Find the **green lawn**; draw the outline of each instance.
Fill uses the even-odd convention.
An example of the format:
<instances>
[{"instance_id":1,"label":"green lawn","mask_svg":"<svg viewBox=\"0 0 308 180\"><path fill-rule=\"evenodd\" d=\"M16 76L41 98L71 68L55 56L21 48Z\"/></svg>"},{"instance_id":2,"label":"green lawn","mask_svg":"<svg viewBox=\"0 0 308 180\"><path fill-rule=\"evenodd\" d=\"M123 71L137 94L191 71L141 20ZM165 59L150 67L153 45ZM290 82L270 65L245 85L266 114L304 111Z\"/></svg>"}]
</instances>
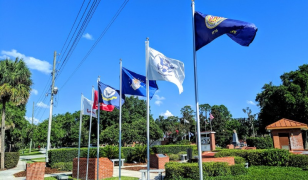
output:
<instances>
[{"instance_id":1,"label":"green lawn","mask_svg":"<svg viewBox=\"0 0 308 180\"><path fill-rule=\"evenodd\" d=\"M306 170L302 170L301 168L289 167L283 167L263 166L256 166L252 167L249 167L249 170L247 175L232 176L223 176L211 177L207 177L207 179L216 180L267 180L301 180L308 179L308 171Z\"/></svg>"},{"instance_id":2,"label":"green lawn","mask_svg":"<svg viewBox=\"0 0 308 180\"><path fill-rule=\"evenodd\" d=\"M25 156L32 155L43 154L41 153L40 153L38 149L31 149L31 153L29 153L29 149L23 149L19 151L20 155L21 156Z\"/></svg>"},{"instance_id":3,"label":"green lawn","mask_svg":"<svg viewBox=\"0 0 308 180\"><path fill-rule=\"evenodd\" d=\"M40 162L45 162L45 157L41 158L37 158L31 159L25 159L21 161L27 161L27 163Z\"/></svg>"},{"instance_id":4,"label":"green lawn","mask_svg":"<svg viewBox=\"0 0 308 180\"><path fill-rule=\"evenodd\" d=\"M123 176L122 175L121 180L137 180L140 178L131 177L127 177ZM102 180L117 180L120 178L118 177L113 177L111 178L106 178ZM47 177L45 178L43 179L45 180L58 180L54 177ZM77 180L75 178L69 177L69 180Z\"/></svg>"}]
</instances>

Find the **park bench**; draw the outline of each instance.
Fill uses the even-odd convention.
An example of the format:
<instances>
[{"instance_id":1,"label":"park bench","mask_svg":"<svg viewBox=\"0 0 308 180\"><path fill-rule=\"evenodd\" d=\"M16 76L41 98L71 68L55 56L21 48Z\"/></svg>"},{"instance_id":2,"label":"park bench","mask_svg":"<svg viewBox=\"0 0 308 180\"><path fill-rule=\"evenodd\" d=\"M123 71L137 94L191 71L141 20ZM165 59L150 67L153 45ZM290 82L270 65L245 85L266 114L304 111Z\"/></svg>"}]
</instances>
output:
<instances>
[{"instance_id":1,"label":"park bench","mask_svg":"<svg viewBox=\"0 0 308 180\"><path fill-rule=\"evenodd\" d=\"M162 180L162 173L166 170L162 169L150 169L150 173L159 173L160 180ZM146 180L146 177L147 169L142 169L141 171L140 169L141 175L141 180Z\"/></svg>"},{"instance_id":2,"label":"park bench","mask_svg":"<svg viewBox=\"0 0 308 180\"><path fill-rule=\"evenodd\" d=\"M117 162L119 162L119 159L109 159L113 162L113 166L114 168L114 163ZM121 159L122 163L121 164L124 168L124 163L125 159Z\"/></svg>"}]
</instances>

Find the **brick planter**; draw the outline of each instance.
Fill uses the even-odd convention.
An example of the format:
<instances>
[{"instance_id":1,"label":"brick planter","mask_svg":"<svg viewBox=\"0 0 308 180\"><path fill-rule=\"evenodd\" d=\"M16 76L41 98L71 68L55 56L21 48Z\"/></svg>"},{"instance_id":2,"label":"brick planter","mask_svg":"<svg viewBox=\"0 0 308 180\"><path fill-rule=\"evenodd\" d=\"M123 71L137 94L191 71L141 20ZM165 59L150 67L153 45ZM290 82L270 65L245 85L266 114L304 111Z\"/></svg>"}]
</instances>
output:
<instances>
[{"instance_id":1,"label":"brick planter","mask_svg":"<svg viewBox=\"0 0 308 180\"><path fill-rule=\"evenodd\" d=\"M165 167L164 167L167 162L169 162L169 157L165 154L164 153L165 157L159 157L159 154L151 154L150 157L150 167L153 168L161 169L165 169Z\"/></svg>"},{"instance_id":2,"label":"brick planter","mask_svg":"<svg viewBox=\"0 0 308 180\"><path fill-rule=\"evenodd\" d=\"M113 176L113 163L107 158L99 158L99 179L108 178ZM97 158L89 158L88 178L88 180L97 180ZM87 158L80 158L79 163L79 179L83 179L82 180L86 179L86 172L87 162ZM72 174L73 178L77 178L78 160L78 158L74 158L73 161L73 172Z\"/></svg>"},{"instance_id":3,"label":"brick planter","mask_svg":"<svg viewBox=\"0 0 308 180\"><path fill-rule=\"evenodd\" d=\"M46 165L45 162L36 162L34 163L27 163L26 168L26 179L29 180L44 180L45 168Z\"/></svg>"}]
</instances>

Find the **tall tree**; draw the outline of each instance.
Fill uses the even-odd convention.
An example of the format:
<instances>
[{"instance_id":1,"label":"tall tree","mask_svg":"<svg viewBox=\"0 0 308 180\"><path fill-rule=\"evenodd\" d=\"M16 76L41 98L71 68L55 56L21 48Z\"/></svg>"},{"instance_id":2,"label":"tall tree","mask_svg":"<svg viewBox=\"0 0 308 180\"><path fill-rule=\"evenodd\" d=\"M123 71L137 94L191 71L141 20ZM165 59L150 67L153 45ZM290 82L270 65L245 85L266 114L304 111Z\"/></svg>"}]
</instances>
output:
<instances>
[{"instance_id":1,"label":"tall tree","mask_svg":"<svg viewBox=\"0 0 308 180\"><path fill-rule=\"evenodd\" d=\"M185 122L185 123L184 130L182 130L186 133L192 132L196 132L195 130L196 124L194 116L195 116L195 112L192 110L191 106L184 106L181 110L182 118L180 118L181 124L184 124L185 119L187 121L189 122ZM181 131L180 128L179 131Z\"/></svg>"},{"instance_id":2,"label":"tall tree","mask_svg":"<svg viewBox=\"0 0 308 180\"><path fill-rule=\"evenodd\" d=\"M256 114L252 114L252 110L248 107L246 109L242 109L245 114L247 114L248 118L249 125L252 131L252 137L255 137L256 135L255 129L254 126L255 123L254 123L256 119Z\"/></svg>"},{"instance_id":3,"label":"tall tree","mask_svg":"<svg viewBox=\"0 0 308 180\"><path fill-rule=\"evenodd\" d=\"M211 110L211 106L208 104L200 104L199 106L200 116L199 114L200 120L200 126L201 128L199 129L202 129L202 125L204 125L205 128L204 128L206 132L206 124L210 123L208 121L208 116L207 116L209 111Z\"/></svg>"},{"instance_id":4,"label":"tall tree","mask_svg":"<svg viewBox=\"0 0 308 180\"><path fill-rule=\"evenodd\" d=\"M9 60L8 59L0 61L0 102L2 105L2 112L1 135L1 169L4 169L5 139L5 117L6 103L10 102L16 105L25 104L27 103L30 94L32 82L31 77L31 72L27 67L23 60L16 59L15 61Z\"/></svg>"}]
</instances>

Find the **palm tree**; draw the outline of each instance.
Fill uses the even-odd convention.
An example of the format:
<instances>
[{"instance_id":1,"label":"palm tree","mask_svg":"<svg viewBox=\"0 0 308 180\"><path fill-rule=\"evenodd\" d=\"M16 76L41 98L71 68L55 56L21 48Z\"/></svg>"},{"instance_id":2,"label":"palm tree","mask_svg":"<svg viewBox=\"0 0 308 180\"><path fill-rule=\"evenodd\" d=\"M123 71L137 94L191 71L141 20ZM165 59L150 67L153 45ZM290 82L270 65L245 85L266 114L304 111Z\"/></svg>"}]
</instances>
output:
<instances>
[{"instance_id":1,"label":"palm tree","mask_svg":"<svg viewBox=\"0 0 308 180\"><path fill-rule=\"evenodd\" d=\"M6 103L10 102L15 105L26 104L30 94L31 89L30 86L32 85L31 74L30 70L26 66L23 60L16 58L15 61L7 59L0 61L0 103L2 103L2 112L1 135L1 169L4 169L4 163L5 141L5 111Z\"/></svg>"}]
</instances>

